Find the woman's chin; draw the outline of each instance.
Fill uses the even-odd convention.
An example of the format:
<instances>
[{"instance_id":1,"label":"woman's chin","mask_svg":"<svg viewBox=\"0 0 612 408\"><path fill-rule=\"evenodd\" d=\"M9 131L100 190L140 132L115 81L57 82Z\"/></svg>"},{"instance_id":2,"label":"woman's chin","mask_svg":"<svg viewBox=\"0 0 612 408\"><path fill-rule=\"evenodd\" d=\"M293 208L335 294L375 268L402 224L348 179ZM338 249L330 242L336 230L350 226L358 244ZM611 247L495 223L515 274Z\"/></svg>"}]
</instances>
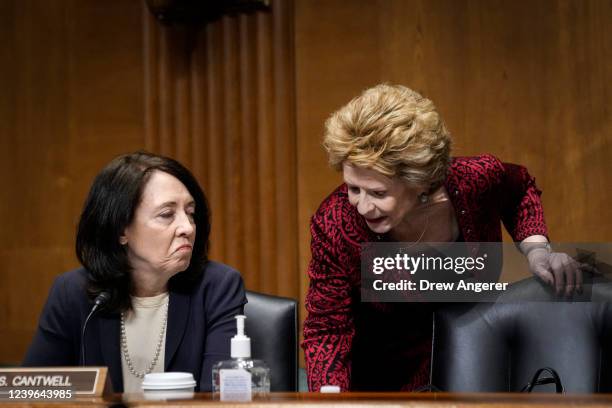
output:
<instances>
[{"instance_id":1,"label":"woman's chin","mask_svg":"<svg viewBox=\"0 0 612 408\"><path fill-rule=\"evenodd\" d=\"M173 276L186 270L187 270L190 264L190 258L186 259L181 259L176 262L172 267L170 270L170 276Z\"/></svg>"},{"instance_id":2,"label":"woman's chin","mask_svg":"<svg viewBox=\"0 0 612 408\"><path fill-rule=\"evenodd\" d=\"M383 234L388 233L390 229L388 224L386 222L380 223L371 223L366 221L368 228L373 232L377 234Z\"/></svg>"},{"instance_id":3,"label":"woman's chin","mask_svg":"<svg viewBox=\"0 0 612 408\"><path fill-rule=\"evenodd\" d=\"M190 262L190 257L189 259L183 260L183 261L179 263L179 268L178 266L179 272L182 272L189 268Z\"/></svg>"}]
</instances>

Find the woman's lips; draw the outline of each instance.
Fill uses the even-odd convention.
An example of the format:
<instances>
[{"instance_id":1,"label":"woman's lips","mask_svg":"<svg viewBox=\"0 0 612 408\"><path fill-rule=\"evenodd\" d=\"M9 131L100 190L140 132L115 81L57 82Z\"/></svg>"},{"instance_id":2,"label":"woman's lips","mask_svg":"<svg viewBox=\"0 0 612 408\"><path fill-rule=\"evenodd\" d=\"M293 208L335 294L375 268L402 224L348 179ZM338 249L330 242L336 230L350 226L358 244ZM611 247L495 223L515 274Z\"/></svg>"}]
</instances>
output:
<instances>
[{"instance_id":1,"label":"woman's lips","mask_svg":"<svg viewBox=\"0 0 612 408\"><path fill-rule=\"evenodd\" d=\"M380 223L386 219L386 216L380 216L382 217L368 219L367 217L366 220L369 224L376 224Z\"/></svg>"},{"instance_id":2,"label":"woman's lips","mask_svg":"<svg viewBox=\"0 0 612 408\"><path fill-rule=\"evenodd\" d=\"M192 246L190 245L183 245L179 247L178 247L176 251L182 251L187 250L191 251L192 250Z\"/></svg>"}]
</instances>

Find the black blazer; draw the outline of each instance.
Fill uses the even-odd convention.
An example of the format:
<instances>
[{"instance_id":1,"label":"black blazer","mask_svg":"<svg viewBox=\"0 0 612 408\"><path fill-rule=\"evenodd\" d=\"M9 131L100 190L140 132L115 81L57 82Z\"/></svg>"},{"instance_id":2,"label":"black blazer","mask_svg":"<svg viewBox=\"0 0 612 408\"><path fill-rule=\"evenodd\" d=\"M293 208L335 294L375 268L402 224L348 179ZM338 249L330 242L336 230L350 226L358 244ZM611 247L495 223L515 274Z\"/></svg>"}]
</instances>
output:
<instances>
[{"instance_id":1,"label":"black blazer","mask_svg":"<svg viewBox=\"0 0 612 408\"><path fill-rule=\"evenodd\" d=\"M230 358L230 338L237 333L234 315L242 313L246 300L243 283L239 272L225 265L214 262L207 262L201 280L195 285L191 293L182 293L170 291L165 350L165 371L184 371L193 373L197 382L196 391L210 391L212 387L212 367L216 362ZM55 281L41 315L36 333L23 362L23 366L81 366L81 331L84 321L92 306L85 289L87 271L81 268L60 275ZM108 366L113 387L116 392L123 392L120 346L120 315L101 312L90 319L85 339L86 350L85 363L89 366Z\"/></svg>"}]
</instances>

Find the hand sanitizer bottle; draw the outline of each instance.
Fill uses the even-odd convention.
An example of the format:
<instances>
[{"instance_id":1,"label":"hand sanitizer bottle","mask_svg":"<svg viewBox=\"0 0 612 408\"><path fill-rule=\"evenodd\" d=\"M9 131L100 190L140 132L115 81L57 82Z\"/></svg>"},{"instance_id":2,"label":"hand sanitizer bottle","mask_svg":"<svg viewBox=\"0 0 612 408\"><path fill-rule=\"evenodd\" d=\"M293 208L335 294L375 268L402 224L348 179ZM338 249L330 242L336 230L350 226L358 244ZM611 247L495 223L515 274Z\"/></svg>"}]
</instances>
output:
<instances>
[{"instance_id":1,"label":"hand sanitizer bottle","mask_svg":"<svg viewBox=\"0 0 612 408\"><path fill-rule=\"evenodd\" d=\"M253 396L259 397L266 396L270 390L270 370L262 360L251 360L251 349L250 338L245 335L244 330L244 323L247 316L241 315L235 316L237 323L237 333L231 340L231 360L221 361L214 365L212 371L213 395L216 399L220 397L221 401L251 401Z\"/></svg>"}]
</instances>

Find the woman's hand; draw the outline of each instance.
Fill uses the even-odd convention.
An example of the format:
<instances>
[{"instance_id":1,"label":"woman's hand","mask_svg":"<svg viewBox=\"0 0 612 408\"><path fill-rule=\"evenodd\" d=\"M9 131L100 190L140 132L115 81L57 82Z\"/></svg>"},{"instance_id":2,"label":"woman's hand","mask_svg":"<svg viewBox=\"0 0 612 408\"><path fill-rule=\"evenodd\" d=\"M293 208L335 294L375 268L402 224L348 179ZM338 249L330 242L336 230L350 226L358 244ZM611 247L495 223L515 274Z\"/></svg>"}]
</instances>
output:
<instances>
[{"instance_id":1,"label":"woman's hand","mask_svg":"<svg viewBox=\"0 0 612 408\"><path fill-rule=\"evenodd\" d=\"M594 266L576 261L566 253L556 252L552 252L547 237L540 235L536 235L525 238L520 244L519 247L528 260L530 271L536 276L546 283L553 287L557 296L563 294L567 297L572 296L574 292L581 295L583 288L583 271L598 273Z\"/></svg>"},{"instance_id":2,"label":"woman's hand","mask_svg":"<svg viewBox=\"0 0 612 408\"><path fill-rule=\"evenodd\" d=\"M572 296L574 292L581 295L583 288L583 271L595 274L600 274L594 266L587 263L582 263L577 261L565 253L557 252L551 252L549 248L545 247L539 247L528 250L527 255L530 270L536 276L553 287L557 296L563 294L567 297Z\"/></svg>"},{"instance_id":3,"label":"woman's hand","mask_svg":"<svg viewBox=\"0 0 612 408\"><path fill-rule=\"evenodd\" d=\"M557 296L561 295L564 291L565 297L570 297L575 292L579 294L582 293L583 277L582 267L585 267L565 253L555 252L550 252L549 248L541 247L528 250L527 255L530 270L536 276L554 288Z\"/></svg>"}]
</instances>

